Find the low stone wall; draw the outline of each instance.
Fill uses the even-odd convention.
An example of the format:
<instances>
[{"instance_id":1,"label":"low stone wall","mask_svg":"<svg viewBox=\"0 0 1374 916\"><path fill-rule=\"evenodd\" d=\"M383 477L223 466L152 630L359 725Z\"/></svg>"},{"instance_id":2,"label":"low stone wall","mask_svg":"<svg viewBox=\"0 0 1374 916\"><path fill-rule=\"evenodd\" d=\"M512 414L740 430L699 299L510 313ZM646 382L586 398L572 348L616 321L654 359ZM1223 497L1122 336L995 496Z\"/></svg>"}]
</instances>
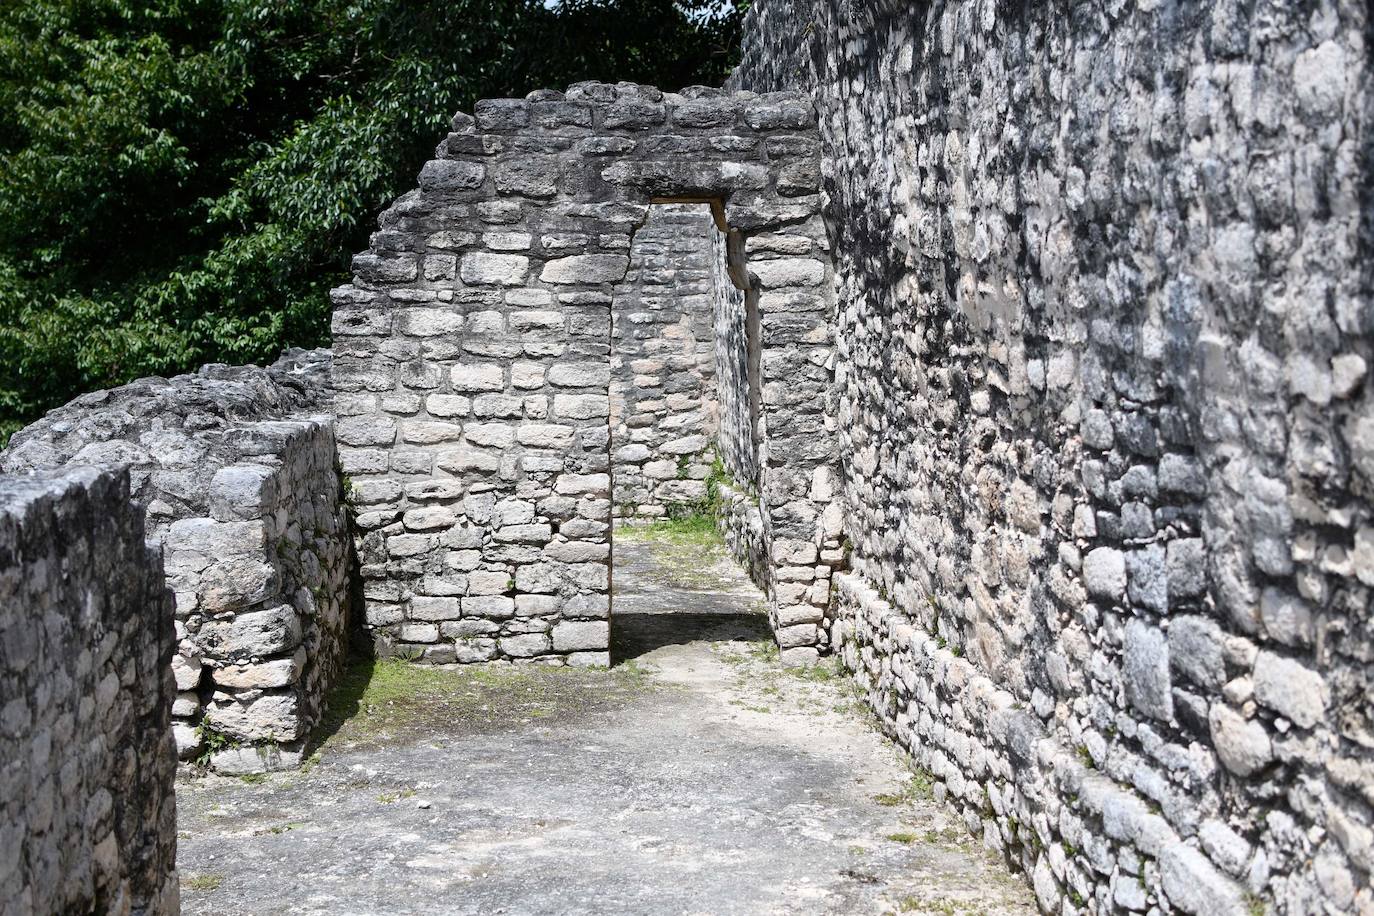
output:
<instances>
[{"instance_id":1,"label":"low stone wall","mask_svg":"<svg viewBox=\"0 0 1374 916\"><path fill-rule=\"evenodd\" d=\"M173 709L178 747L183 758L202 758L221 770L260 769L294 762L344 656L350 596L351 543L330 417L309 415L329 405L328 351L294 352L268 368L207 366L194 375L145 380L83 396L16 434L0 460L0 468L12 473L77 464L128 464L134 500L148 511L150 538L165 545L167 576L175 594L177 651L172 661L178 692Z\"/></svg>"},{"instance_id":2,"label":"low stone wall","mask_svg":"<svg viewBox=\"0 0 1374 916\"><path fill-rule=\"evenodd\" d=\"M744 567L755 584L766 591L773 572L764 518L759 506L757 497L725 482L718 482L716 486L716 499L717 525L732 556Z\"/></svg>"},{"instance_id":3,"label":"low stone wall","mask_svg":"<svg viewBox=\"0 0 1374 916\"><path fill-rule=\"evenodd\" d=\"M711 287L712 235L719 234L707 204L665 204L650 206L645 224L633 234L627 278L615 288L612 306L611 379L611 468L614 511L617 518L651 518L693 510L706 502L717 422Z\"/></svg>"},{"instance_id":4,"label":"low stone wall","mask_svg":"<svg viewBox=\"0 0 1374 916\"><path fill-rule=\"evenodd\" d=\"M1098 912L1146 910L1167 900L1166 908L1193 913L1246 913L1250 907L1243 889L1212 862L1214 858L1238 868L1249 860L1251 845L1219 818L1200 819L1193 825L1205 853L1179 835L1159 807L1097 767L1090 752L1050 733L1036 713L988 677L956 647L918 627L858 575L837 575L837 615L831 633L843 663L850 669L886 732L937 780L937 797L959 809L969 830L981 836L987 848L1005 851L1029 876L1044 910L1057 913L1065 901L1076 911L1094 899ZM1159 744L1154 755L1196 780L1211 772L1205 760L1181 745Z\"/></svg>"},{"instance_id":5,"label":"low stone wall","mask_svg":"<svg viewBox=\"0 0 1374 916\"><path fill-rule=\"evenodd\" d=\"M244 460L217 469L208 488L208 515L177 520L166 531L167 572L177 598L178 629L184 638L173 665L179 691L176 704L180 745L188 752L210 752L210 765L221 771L245 771L298 763L303 741L321 713L325 694L341 667L347 646L347 614L351 549L331 425L327 418L250 424L230 430ZM189 723L201 721L194 734Z\"/></svg>"},{"instance_id":6,"label":"low stone wall","mask_svg":"<svg viewBox=\"0 0 1374 916\"><path fill-rule=\"evenodd\" d=\"M177 759L169 722L173 688L169 665L174 644L171 598L165 586L159 549L145 544L144 511L131 501L128 473L82 468L59 473L0 478L0 749L0 913L139 913L153 915L178 913L174 779Z\"/></svg>"}]
</instances>

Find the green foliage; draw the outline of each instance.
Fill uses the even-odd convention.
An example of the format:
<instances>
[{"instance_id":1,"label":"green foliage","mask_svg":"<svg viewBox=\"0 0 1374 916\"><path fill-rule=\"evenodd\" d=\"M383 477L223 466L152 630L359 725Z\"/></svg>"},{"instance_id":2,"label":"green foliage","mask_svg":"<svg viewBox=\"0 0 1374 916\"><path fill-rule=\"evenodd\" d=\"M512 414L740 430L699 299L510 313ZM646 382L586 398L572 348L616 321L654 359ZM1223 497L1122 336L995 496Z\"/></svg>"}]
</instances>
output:
<instances>
[{"instance_id":1,"label":"green foliage","mask_svg":"<svg viewBox=\"0 0 1374 916\"><path fill-rule=\"evenodd\" d=\"M239 746L239 741L227 733L220 730L207 718L202 718L196 729L197 734L200 741L201 750L195 762L202 767L208 767L214 754Z\"/></svg>"},{"instance_id":2,"label":"green foliage","mask_svg":"<svg viewBox=\"0 0 1374 916\"><path fill-rule=\"evenodd\" d=\"M888 807L895 807L912 804L918 801L928 801L934 798L934 779L929 773L922 769L913 767L911 776L900 788L898 792L878 794L873 797L878 804Z\"/></svg>"},{"instance_id":3,"label":"green foliage","mask_svg":"<svg viewBox=\"0 0 1374 916\"><path fill-rule=\"evenodd\" d=\"M684 513L656 519L646 524L625 525L616 530L615 538L630 541L647 541L671 544L685 547L715 549L723 546L723 541L717 528L714 516L708 514ZM709 562L715 559L714 555L704 554L693 558L699 562Z\"/></svg>"},{"instance_id":4,"label":"green foliage","mask_svg":"<svg viewBox=\"0 0 1374 916\"><path fill-rule=\"evenodd\" d=\"M170 374L209 361L269 361L286 345L320 346L328 340L328 289L346 279L350 256L363 248L377 211L409 187L452 115L482 97L514 95L584 79L635 80L669 88L720 81L733 63L743 2L704 0L444 0L29 0L0 7L0 443L18 426L83 391L147 374Z\"/></svg>"},{"instance_id":5,"label":"green foliage","mask_svg":"<svg viewBox=\"0 0 1374 916\"><path fill-rule=\"evenodd\" d=\"M217 889L224 883L224 875L216 873L207 873L205 874L186 875L182 880L181 884L182 888L194 891L212 891Z\"/></svg>"}]
</instances>

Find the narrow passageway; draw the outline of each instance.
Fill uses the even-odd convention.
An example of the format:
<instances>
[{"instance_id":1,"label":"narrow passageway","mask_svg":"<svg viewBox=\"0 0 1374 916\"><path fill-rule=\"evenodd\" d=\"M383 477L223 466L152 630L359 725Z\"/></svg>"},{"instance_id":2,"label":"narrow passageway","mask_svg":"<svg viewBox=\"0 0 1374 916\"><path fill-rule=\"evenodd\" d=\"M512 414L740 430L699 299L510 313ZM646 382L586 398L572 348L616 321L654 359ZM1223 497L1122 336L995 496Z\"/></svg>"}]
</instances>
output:
<instances>
[{"instance_id":1,"label":"narrow passageway","mask_svg":"<svg viewBox=\"0 0 1374 916\"><path fill-rule=\"evenodd\" d=\"M305 771L264 776L184 778L178 786L180 867L185 912L211 914L336 913L1009 913L1033 913L1028 890L986 854L877 731L834 668L788 671L778 665L758 592L701 528L662 526L617 534L612 670L503 665L441 669L381 661L355 666L332 702L326 737Z\"/></svg>"}]
</instances>

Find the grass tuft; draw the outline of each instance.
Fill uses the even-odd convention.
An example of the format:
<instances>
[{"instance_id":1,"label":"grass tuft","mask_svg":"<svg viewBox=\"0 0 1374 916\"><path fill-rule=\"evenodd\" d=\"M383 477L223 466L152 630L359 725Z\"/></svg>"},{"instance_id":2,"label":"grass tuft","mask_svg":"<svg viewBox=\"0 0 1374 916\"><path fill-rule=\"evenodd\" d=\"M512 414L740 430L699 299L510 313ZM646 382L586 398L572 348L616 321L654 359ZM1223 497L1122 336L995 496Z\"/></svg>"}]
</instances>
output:
<instances>
[{"instance_id":1,"label":"grass tuft","mask_svg":"<svg viewBox=\"0 0 1374 916\"><path fill-rule=\"evenodd\" d=\"M212 891L217 889L224 883L224 876L220 874L207 873L187 876L182 880L182 887L194 891Z\"/></svg>"}]
</instances>

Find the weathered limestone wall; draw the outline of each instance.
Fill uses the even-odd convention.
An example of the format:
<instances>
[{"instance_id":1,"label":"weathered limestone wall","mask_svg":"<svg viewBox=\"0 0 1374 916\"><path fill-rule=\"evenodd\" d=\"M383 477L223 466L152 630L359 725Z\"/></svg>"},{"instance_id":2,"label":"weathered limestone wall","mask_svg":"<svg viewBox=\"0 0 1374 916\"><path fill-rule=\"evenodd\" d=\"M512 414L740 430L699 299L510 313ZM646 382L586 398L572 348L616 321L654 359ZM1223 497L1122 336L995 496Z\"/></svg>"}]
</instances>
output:
<instances>
[{"instance_id":1,"label":"weathered limestone wall","mask_svg":"<svg viewBox=\"0 0 1374 916\"><path fill-rule=\"evenodd\" d=\"M176 738L183 758L213 753L209 763L226 772L293 763L346 653L351 546L330 418L318 412L329 405L326 352L292 353L270 368L210 366L193 376L141 380L119 388L83 396L15 435L0 459L0 469L12 473L88 464L128 464L134 500L148 512L150 538L164 545L167 579L175 594L177 652L171 661L178 691L174 708Z\"/></svg>"},{"instance_id":2,"label":"weathered limestone wall","mask_svg":"<svg viewBox=\"0 0 1374 916\"><path fill-rule=\"evenodd\" d=\"M628 273L613 292L610 390L611 466L614 512L618 518L650 518L689 511L706 501L717 422L711 283L712 236L719 235L708 204L663 204L650 206L645 224L633 234Z\"/></svg>"},{"instance_id":3,"label":"weathered limestone wall","mask_svg":"<svg viewBox=\"0 0 1374 916\"><path fill-rule=\"evenodd\" d=\"M746 284L739 285L732 279L728 239L722 235L713 238L712 281L714 340L718 394L718 451L724 468L735 486L743 490L756 490L760 479L758 443L761 380L759 328L757 293ZM822 236L819 225L815 235Z\"/></svg>"},{"instance_id":4,"label":"weathered limestone wall","mask_svg":"<svg viewBox=\"0 0 1374 916\"><path fill-rule=\"evenodd\" d=\"M758 96L697 87L672 95L644 85L583 83L567 90L477 103L473 117L462 113L411 191L384 213L370 251L355 258L353 283L336 291L334 381L341 453L357 518L367 623L380 650L435 662L539 659L546 663L603 664L608 660L609 610L611 304L628 271L631 237L655 200L713 200L741 247L747 238L787 238L750 262L763 313L785 331L764 354L762 381L774 418L775 463L761 489L779 564L787 564L786 579L770 590L777 634L790 660L816 657L830 577L815 561L828 541L821 522L833 493L814 487L835 451L823 428L830 301L822 289L829 272L817 242L819 159L810 104L795 95Z\"/></svg>"},{"instance_id":5,"label":"weathered limestone wall","mask_svg":"<svg viewBox=\"0 0 1374 916\"><path fill-rule=\"evenodd\" d=\"M201 727L228 737L234 746L211 752L210 764L219 771L238 772L299 763L304 739L321 714L328 689L342 668L348 645L351 547L331 423L327 418L259 422L232 430L240 461L220 467L209 481L207 513L174 521L165 535L166 565L186 635L172 665L180 692L174 710L181 721L201 720ZM179 742L185 749L207 750L179 724Z\"/></svg>"},{"instance_id":6,"label":"weathered limestone wall","mask_svg":"<svg viewBox=\"0 0 1374 916\"><path fill-rule=\"evenodd\" d=\"M1374 911L1374 730L1371 605L1374 576L1374 393L1372 389L1370 22L1364 3L886 3L762 0L751 11L737 87L811 91L826 153L825 214L836 256L836 371L845 531L853 545L853 573L840 577L833 639L893 734L926 766L983 839L1026 869L1046 912L1244 912L1256 897L1290 913Z\"/></svg>"},{"instance_id":7,"label":"weathered limestone wall","mask_svg":"<svg viewBox=\"0 0 1374 916\"><path fill-rule=\"evenodd\" d=\"M128 473L80 468L61 473L0 478L0 753L0 913L117 913L170 914L178 912L174 781L177 758L169 721L173 687L169 664L174 645L170 596L165 587L159 549L145 543L144 511L130 501Z\"/></svg>"}]
</instances>

